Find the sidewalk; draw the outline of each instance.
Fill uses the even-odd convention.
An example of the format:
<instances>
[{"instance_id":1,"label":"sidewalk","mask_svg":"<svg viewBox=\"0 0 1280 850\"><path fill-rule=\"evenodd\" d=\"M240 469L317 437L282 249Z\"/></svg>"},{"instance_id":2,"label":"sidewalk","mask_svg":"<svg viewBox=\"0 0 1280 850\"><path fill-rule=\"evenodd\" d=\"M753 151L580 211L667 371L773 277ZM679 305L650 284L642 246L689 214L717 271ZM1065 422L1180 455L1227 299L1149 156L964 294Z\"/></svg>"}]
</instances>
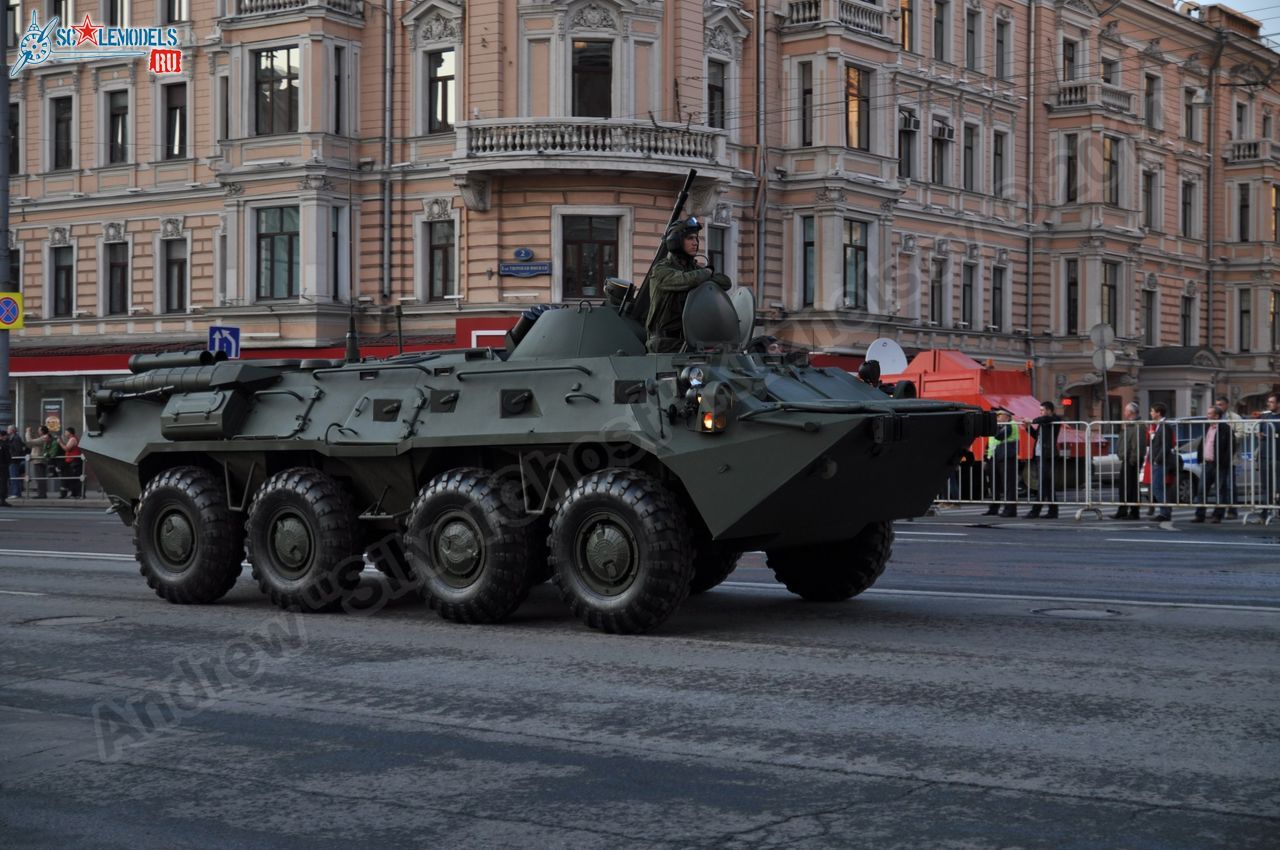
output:
<instances>
[{"instance_id":1,"label":"sidewalk","mask_svg":"<svg viewBox=\"0 0 1280 850\"><path fill-rule=\"evenodd\" d=\"M8 502L15 510L26 507L45 508L66 508L106 510L110 505L109 501L100 493L92 493L81 499L71 498L59 498L56 494L45 498L17 497L9 497ZM6 510L0 506L0 511Z\"/></svg>"}]
</instances>

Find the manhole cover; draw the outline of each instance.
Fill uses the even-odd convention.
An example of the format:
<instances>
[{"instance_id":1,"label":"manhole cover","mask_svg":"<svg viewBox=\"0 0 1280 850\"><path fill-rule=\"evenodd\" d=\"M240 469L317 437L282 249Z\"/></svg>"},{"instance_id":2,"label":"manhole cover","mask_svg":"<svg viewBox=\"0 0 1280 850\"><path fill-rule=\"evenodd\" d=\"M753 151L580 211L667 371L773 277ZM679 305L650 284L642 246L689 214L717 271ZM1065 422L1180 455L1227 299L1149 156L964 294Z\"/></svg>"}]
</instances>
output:
<instances>
[{"instance_id":1,"label":"manhole cover","mask_svg":"<svg viewBox=\"0 0 1280 850\"><path fill-rule=\"evenodd\" d=\"M1034 609L1033 613L1038 615L1070 619L1093 620L1123 616L1121 612L1109 609L1083 608L1046 608L1044 609Z\"/></svg>"},{"instance_id":2,"label":"manhole cover","mask_svg":"<svg viewBox=\"0 0 1280 850\"><path fill-rule=\"evenodd\" d=\"M69 626L93 624L107 622L108 618L86 616L80 615L63 616L44 618L28 621L25 625L48 626Z\"/></svg>"}]
</instances>

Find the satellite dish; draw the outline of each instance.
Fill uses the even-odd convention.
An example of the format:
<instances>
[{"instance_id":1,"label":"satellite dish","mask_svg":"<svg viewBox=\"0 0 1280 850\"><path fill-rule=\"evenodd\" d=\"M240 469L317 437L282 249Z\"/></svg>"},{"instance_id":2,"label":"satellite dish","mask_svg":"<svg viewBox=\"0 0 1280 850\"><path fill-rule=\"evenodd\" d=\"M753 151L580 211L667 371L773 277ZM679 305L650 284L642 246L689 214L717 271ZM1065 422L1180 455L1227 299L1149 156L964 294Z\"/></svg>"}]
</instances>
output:
<instances>
[{"instance_id":1,"label":"satellite dish","mask_svg":"<svg viewBox=\"0 0 1280 850\"><path fill-rule=\"evenodd\" d=\"M900 345L893 340L886 338L877 338L869 346L864 360L877 361L880 365L882 375L892 375L904 373L908 366L908 361Z\"/></svg>"},{"instance_id":2,"label":"satellite dish","mask_svg":"<svg viewBox=\"0 0 1280 850\"><path fill-rule=\"evenodd\" d=\"M1112 326L1106 323L1100 323L1093 326L1090 330L1090 339L1095 346L1101 349L1107 348L1115 341L1116 335Z\"/></svg>"},{"instance_id":3,"label":"satellite dish","mask_svg":"<svg viewBox=\"0 0 1280 850\"><path fill-rule=\"evenodd\" d=\"M730 300L737 315L739 333L738 348L742 349L753 336L755 323L755 301L753 291L746 287L739 287L730 294Z\"/></svg>"},{"instance_id":4,"label":"satellite dish","mask_svg":"<svg viewBox=\"0 0 1280 850\"><path fill-rule=\"evenodd\" d=\"M1115 366L1116 360L1116 356L1114 352L1106 348L1102 348L1094 352L1092 356L1092 363L1095 368L1101 372L1106 372L1110 370ZM1110 329L1108 325L1099 325L1098 327Z\"/></svg>"},{"instance_id":5,"label":"satellite dish","mask_svg":"<svg viewBox=\"0 0 1280 850\"><path fill-rule=\"evenodd\" d=\"M719 285L707 280L688 294L682 314L682 321L686 341L691 349L720 348L726 346L736 346L740 335L739 318L734 306L726 292Z\"/></svg>"}]
</instances>

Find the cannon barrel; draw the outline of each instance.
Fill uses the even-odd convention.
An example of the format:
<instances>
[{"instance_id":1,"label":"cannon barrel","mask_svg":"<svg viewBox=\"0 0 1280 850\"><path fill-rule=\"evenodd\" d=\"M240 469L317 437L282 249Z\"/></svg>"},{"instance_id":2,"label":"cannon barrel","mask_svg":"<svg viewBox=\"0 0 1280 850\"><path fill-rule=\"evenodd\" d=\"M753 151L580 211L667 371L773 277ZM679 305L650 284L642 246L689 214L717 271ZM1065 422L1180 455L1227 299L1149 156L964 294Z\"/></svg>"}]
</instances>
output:
<instances>
[{"instance_id":1,"label":"cannon barrel","mask_svg":"<svg viewBox=\"0 0 1280 850\"><path fill-rule=\"evenodd\" d=\"M130 371L136 374L161 369L171 369L185 367L208 366L227 359L226 352L220 351L215 353L207 350L196 351L192 350L133 355L129 358L128 365Z\"/></svg>"},{"instance_id":2,"label":"cannon barrel","mask_svg":"<svg viewBox=\"0 0 1280 850\"><path fill-rule=\"evenodd\" d=\"M187 392L206 389L210 387L219 366L215 364L174 368L156 368L142 373L110 380L103 383L103 389L126 394L141 393L170 387L174 392Z\"/></svg>"}]
</instances>

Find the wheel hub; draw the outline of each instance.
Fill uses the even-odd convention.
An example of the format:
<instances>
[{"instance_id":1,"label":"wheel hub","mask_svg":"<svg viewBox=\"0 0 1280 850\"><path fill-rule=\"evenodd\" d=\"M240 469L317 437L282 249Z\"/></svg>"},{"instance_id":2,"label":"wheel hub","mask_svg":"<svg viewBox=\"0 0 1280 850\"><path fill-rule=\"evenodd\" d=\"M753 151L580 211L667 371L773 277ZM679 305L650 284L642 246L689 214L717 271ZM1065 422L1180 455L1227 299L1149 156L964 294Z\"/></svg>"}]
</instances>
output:
<instances>
[{"instance_id":1,"label":"wheel hub","mask_svg":"<svg viewBox=\"0 0 1280 850\"><path fill-rule=\"evenodd\" d=\"M297 574L303 572L311 557L312 545L310 530L301 518L293 515L286 515L277 518L272 526L271 537L271 546L277 562L286 572Z\"/></svg>"},{"instance_id":2,"label":"wheel hub","mask_svg":"<svg viewBox=\"0 0 1280 850\"><path fill-rule=\"evenodd\" d=\"M435 537L435 561L446 581L455 586L464 586L469 584L481 567L483 560L483 546L479 531L472 522L463 517L448 517L438 525Z\"/></svg>"},{"instance_id":3,"label":"wheel hub","mask_svg":"<svg viewBox=\"0 0 1280 850\"><path fill-rule=\"evenodd\" d=\"M589 585L598 592L608 595L614 595L626 589L634 578L636 557L631 538L626 530L610 519L599 519L587 524L580 536L580 562L584 577Z\"/></svg>"},{"instance_id":4,"label":"wheel hub","mask_svg":"<svg viewBox=\"0 0 1280 850\"><path fill-rule=\"evenodd\" d=\"M195 534L191 522L185 514L175 510L164 515L158 525L157 536L157 543L162 555L169 564L175 567L184 566L191 556L195 541Z\"/></svg>"}]
</instances>

